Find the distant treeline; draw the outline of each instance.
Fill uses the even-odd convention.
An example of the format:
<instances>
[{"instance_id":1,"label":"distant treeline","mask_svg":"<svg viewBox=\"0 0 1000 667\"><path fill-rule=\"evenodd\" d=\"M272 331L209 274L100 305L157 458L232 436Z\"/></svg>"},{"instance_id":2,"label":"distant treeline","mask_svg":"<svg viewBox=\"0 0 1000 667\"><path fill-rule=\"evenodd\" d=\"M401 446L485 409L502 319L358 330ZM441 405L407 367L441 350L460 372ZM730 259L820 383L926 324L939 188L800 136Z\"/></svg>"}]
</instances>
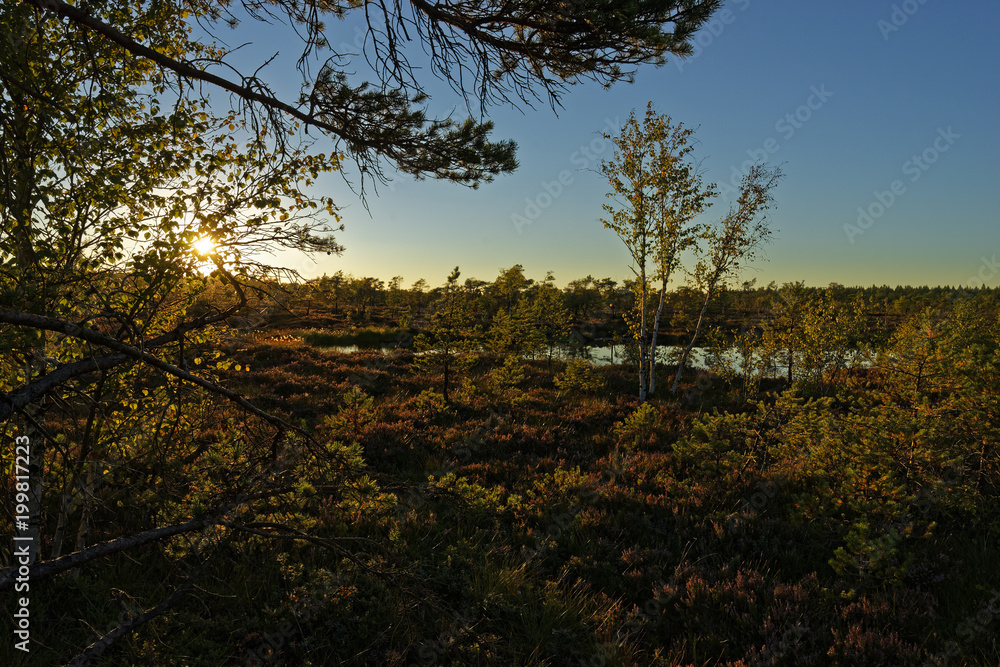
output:
<instances>
[{"instance_id":1,"label":"distant treeline","mask_svg":"<svg viewBox=\"0 0 1000 667\"><path fill-rule=\"evenodd\" d=\"M892 329L908 316L930 309L946 309L956 301L984 292L996 295L997 289L942 286L891 286L849 287L834 283L823 287L807 285L803 282L761 285L752 280L721 291L711 304L709 315L716 325L734 327L769 320L792 303L807 304L819 300L858 307L884 327ZM295 284L284 284L276 293L288 316L305 316L330 326L379 324L392 326L421 328L446 289L444 285L431 287L427 280L420 279L407 286L400 275L386 281L372 277L357 277L339 272ZM488 321L498 312L512 313L521 299L533 295L544 285L546 292L557 292L573 326L588 328L593 335L602 336L625 331L623 315L634 309L637 280L587 277L570 281L564 288L556 288L552 273L540 280L527 277L521 265L501 270L493 282L470 277L457 283L473 309ZM686 330L703 297L701 292L688 286L681 286L669 293L662 328L667 333ZM267 300L261 299L261 306L266 308Z\"/></svg>"}]
</instances>

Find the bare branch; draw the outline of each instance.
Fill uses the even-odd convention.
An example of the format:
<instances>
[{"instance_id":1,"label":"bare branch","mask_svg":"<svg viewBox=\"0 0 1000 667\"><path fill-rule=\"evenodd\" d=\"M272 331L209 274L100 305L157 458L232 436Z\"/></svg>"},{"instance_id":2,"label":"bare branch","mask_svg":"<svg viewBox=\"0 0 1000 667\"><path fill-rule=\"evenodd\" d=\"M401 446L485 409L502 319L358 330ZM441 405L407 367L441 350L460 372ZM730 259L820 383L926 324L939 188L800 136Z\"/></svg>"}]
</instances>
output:
<instances>
[{"instance_id":1,"label":"bare branch","mask_svg":"<svg viewBox=\"0 0 1000 667\"><path fill-rule=\"evenodd\" d=\"M158 528L100 543L71 554L50 560L36 563L29 568L29 576L32 580L57 574L80 566L95 559L125 551L173 536L200 530L208 526L221 523L224 512L197 519L180 524ZM18 567L11 567L0 571L0 591L13 587L18 573ZM228 512L234 504L224 509Z\"/></svg>"},{"instance_id":2,"label":"bare branch","mask_svg":"<svg viewBox=\"0 0 1000 667\"><path fill-rule=\"evenodd\" d=\"M118 640L170 609L187 593L193 588L197 575L192 575L178 588L153 608L149 609L142 613L123 622L110 632L106 634L89 646L66 665L66 667L86 667L94 659L103 654L105 650Z\"/></svg>"},{"instance_id":3,"label":"bare branch","mask_svg":"<svg viewBox=\"0 0 1000 667\"><path fill-rule=\"evenodd\" d=\"M5 395L0 394L4 401L0 406L0 421L9 419L15 412L19 412L29 405L37 401L49 392L71 380L77 377L101 370L107 370L127 361L129 357L121 354L115 354L102 357L88 359L64 365L29 384Z\"/></svg>"}]
</instances>

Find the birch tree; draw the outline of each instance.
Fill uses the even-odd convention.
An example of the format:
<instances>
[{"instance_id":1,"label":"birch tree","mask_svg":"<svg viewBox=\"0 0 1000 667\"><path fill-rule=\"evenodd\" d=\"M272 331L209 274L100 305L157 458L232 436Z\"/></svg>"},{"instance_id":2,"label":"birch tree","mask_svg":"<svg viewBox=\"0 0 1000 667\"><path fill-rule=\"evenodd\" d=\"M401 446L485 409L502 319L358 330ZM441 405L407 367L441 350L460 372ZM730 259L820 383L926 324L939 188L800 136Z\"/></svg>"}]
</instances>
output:
<instances>
[{"instance_id":1,"label":"birch tree","mask_svg":"<svg viewBox=\"0 0 1000 667\"><path fill-rule=\"evenodd\" d=\"M657 338L668 286L673 274L681 265L681 254L697 244L702 227L693 223L694 218L708 207L717 192L715 184L704 185L702 177L688 157L694 148L692 140L693 131L680 124L673 126L668 116L666 122L669 131L663 148L675 157L662 182L658 184L654 213L655 247L654 251L655 279L661 281L650 346L650 360L649 395L653 394L656 388L655 375Z\"/></svg>"},{"instance_id":2,"label":"birch tree","mask_svg":"<svg viewBox=\"0 0 1000 667\"><path fill-rule=\"evenodd\" d=\"M669 116L657 114L650 101L643 119L639 121L633 111L618 136L605 135L615 147L613 159L602 162L602 171L609 180L611 191L608 196L614 202L603 206L609 217L601 219L605 227L613 230L627 247L632 258L638 286L636 309L630 326L639 348L639 398L644 401L655 389L655 353L659 324L671 275L680 264L681 253L697 241L699 228L692 224L693 219L708 206L716 191L715 184L705 185L690 157L693 147L693 130L673 121ZM659 299L650 337L648 320L649 278L660 281Z\"/></svg>"},{"instance_id":3,"label":"birch tree","mask_svg":"<svg viewBox=\"0 0 1000 667\"><path fill-rule=\"evenodd\" d=\"M704 234L705 250L696 267L695 278L704 295L702 305L692 338L683 351L671 389L675 394L690 354L699 339L709 305L720 288L743 267L754 259L761 246L769 241L772 232L766 213L773 204L772 192L783 175L779 167L769 168L765 165L757 164L752 167L742 181L740 196L727 215Z\"/></svg>"}]
</instances>

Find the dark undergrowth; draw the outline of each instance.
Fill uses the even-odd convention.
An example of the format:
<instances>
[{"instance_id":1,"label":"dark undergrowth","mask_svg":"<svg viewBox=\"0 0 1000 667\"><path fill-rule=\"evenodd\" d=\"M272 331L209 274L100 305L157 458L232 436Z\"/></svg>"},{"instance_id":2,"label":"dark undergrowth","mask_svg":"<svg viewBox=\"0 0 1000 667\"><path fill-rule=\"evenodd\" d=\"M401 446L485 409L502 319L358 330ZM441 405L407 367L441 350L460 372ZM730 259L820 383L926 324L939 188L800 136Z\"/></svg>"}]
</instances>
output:
<instances>
[{"instance_id":1,"label":"dark undergrowth","mask_svg":"<svg viewBox=\"0 0 1000 667\"><path fill-rule=\"evenodd\" d=\"M997 547L996 366L952 367L955 381L933 396L921 396L875 375L846 381L835 396L819 397L807 386L774 382L750 399L708 373L688 372L677 395L665 393L641 405L634 396L634 372L621 366L592 369L595 385L563 383L566 363L524 360L502 372L504 361L484 354L471 358L456 379L450 403L441 396L442 377L404 347L348 354L324 353L291 334L236 338L228 351L241 368L219 371L225 384L326 442L341 442L360 458L364 479L356 487L299 487L301 502L271 519L322 539L276 539L216 527L206 536L213 555L200 566L196 586L181 603L108 651L95 665L851 665L1000 664L1000 551ZM122 619L163 599L179 576L165 552L191 547L181 540L116 556L71 575L32 584L33 636L40 644L27 663L6 644L0 654L2 664L58 664ZM208 443L239 427L223 410L198 433ZM136 494L115 499L106 491L105 521L119 520L112 503L142 503ZM165 470L131 470L130 475L149 474L154 495ZM98 593L110 588L130 591L115 602Z\"/></svg>"}]
</instances>

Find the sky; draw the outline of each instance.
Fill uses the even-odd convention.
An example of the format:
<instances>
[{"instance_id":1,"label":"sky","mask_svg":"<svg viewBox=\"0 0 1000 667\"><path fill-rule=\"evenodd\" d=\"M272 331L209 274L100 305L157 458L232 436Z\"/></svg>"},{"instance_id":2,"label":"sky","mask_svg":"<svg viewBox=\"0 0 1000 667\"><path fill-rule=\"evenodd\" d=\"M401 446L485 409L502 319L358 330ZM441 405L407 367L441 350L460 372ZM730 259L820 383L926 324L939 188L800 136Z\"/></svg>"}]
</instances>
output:
<instances>
[{"instance_id":1,"label":"sky","mask_svg":"<svg viewBox=\"0 0 1000 667\"><path fill-rule=\"evenodd\" d=\"M700 219L709 223L721 217L749 160L764 157L785 172L771 216L774 237L761 258L738 277L760 283L802 281L810 285L1000 285L1000 170L997 151L1000 146L1000 49L994 35L1000 20L1000 4L989 0L845 0L838 2L731 0L696 37L693 56L639 69L634 84L618 84L607 90L590 81L572 87L556 112L544 104L516 109L490 108L495 138L517 141L519 170L473 190L446 183L400 177L368 196L368 209L337 175L321 181L322 192L337 198L346 230L336 236L346 249L342 255L311 259L286 253L278 259L309 277L337 271L386 279L400 274L407 285L420 278L438 286L457 264L464 278L494 279L501 270L521 263L528 277L541 279L552 270L558 285L588 275L621 279L632 276L630 256L621 241L600 222L609 187L598 166L613 152L600 133L617 131L633 109L641 115L649 101L675 121L697 128L695 153L708 181L719 183L724 195ZM426 71L432 111L468 116L464 102ZM257 31L251 53L295 57L297 46L278 31ZM330 42L351 44L360 34L352 21L330 21ZM280 59L263 73L281 77ZM294 97L278 83L275 91Z\"/></svg>"}]
</instances>

